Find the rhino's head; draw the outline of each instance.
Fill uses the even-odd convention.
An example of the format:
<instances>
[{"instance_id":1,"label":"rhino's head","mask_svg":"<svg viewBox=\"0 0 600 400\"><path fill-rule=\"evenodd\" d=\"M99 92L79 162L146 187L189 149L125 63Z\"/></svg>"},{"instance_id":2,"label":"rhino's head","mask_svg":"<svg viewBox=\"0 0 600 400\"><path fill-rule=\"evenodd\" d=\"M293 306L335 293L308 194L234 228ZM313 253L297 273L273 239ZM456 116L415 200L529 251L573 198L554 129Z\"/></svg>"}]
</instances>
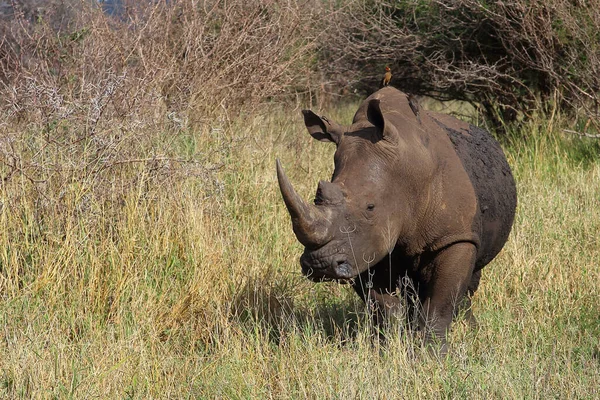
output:
<instances>
[{"instance_id":1,"label":"rhino's head","mask_svg":"<svg viewBox=\"0 0 600 400\"><path fill-rule=\"evenodd\" d=\"M410 146L398 131L398 127L382 111L379 99L373 99L364 103L358 111L351 126L343 127L310 111L303 111L305 123L310 134L317 140L333 142L338 146L334 157L335 168L331 182L320 181L313 205L304 201L296 192L277 160L277 172L281 193L291 217L294 231L299 241L306 247L300 261L303 273L312 280L318 281L335 279L345 281L353 278L381 260L405 239L414 234L422 203L426 202L426 187L431 163L422 143ZM394 121L403 120L390 116ZM412 118L416 122L415 115L411 114Z\"/></svg>"}]
</instances>

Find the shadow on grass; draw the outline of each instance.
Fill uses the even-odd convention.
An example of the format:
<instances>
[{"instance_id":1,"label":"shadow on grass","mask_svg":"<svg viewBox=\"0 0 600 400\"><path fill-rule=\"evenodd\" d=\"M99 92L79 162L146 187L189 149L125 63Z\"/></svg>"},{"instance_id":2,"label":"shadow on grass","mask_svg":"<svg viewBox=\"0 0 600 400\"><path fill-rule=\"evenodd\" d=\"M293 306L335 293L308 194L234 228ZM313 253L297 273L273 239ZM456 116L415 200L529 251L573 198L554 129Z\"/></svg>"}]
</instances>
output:
<instances>
[{"instance_id":1,"label":"shadow on grass","mask_svg":"<svg viewBox=\"0 0 600 400\"><path fill-rule=\"evenodd\" d=\"M409 301L409 293L401 299L403 312L393 316L380 328L375 328L362 300L348 287L348 293L341 290L331 290L343 294L337 297L328 291L328 284L313 284L324 285L320 290L298 295L294 284L287 281L271 281L262 277L249 279L241 286L234 298L230 321L241 326L245 332L267 338L275 346L280 346L282 338L299 337L316 337L326 343L341 346L357 344L357 337L369 337L373 344L386 345L388 339L402 337L409 338L407 343L413 343L407 347L414 352L416 348L420 348L424 333L418 326L420 308ZM453 325L465 323L472 329L476 329L474 322L467 319L465 309L455 315Z\"/></svg>"},{"instance_id":2,"label":"shadow on grass","mask_svg":"<svg viewBox=\"0 0 600 400\"><path fill-rule=\"evenodd\" d=\"M343 345L353 340L362 326L368 323L363 304L357 297L355 302L346 296L339 298L331 296L318 296L309 299L312 293L301 295L294 294L295 286L289 282L278 282L270 281L261 276L247 280L237 292L233 300L231 320L240 324L249 330L256 331L257 327L267 334L270 341L278 346L283 335L287 337L296 334L319 335L330 343Z\"/></svg>"}]
</instances>

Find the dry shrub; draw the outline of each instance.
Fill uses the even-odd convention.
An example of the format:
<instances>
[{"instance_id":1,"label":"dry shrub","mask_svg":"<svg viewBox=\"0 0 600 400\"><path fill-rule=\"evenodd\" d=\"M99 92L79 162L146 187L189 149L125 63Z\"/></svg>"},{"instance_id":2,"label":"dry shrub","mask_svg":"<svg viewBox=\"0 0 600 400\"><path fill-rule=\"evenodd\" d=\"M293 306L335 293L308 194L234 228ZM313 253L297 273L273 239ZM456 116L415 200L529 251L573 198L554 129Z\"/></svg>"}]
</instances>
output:
<instances>
[{"instance_id":1,"label":"dry shrub","mask_svg":"<svg viewBox=\"0 0 600 400\"><path fill-rule=\"evenodd\" d=\"M7 20L3 30L2 50L4 54L1 75L5 92L12 88L12 110L3 105L10 116L21 111L30 111L24 95L28 84L49 86L57 90L67 101L89 106L90 86L100 84L108 76L123 76L123 88L110 101L122 114L131 111L150 112L156 109L171 111L185 111L187 116L201 121L214 116L214 110L235 112L245 105L253 105L282 94L306 89L308 66L302 60L308 61L315 41L306 19L318 23L318 10L293 2L281 2L264 0L247 3L210 1L198 2L163 2L125 7L123 13L114 17L108 16L97 7L73 1L62 7L48 7L42 15L28 18L29 13L17 7L17 14Z\"/></svg>"},{"instance_id":2,"label":"dry shrub","mask_svg":"<svg viewBox=\"0 0 600 400\"><path fill-rule=\"evenodd\" d=\"M63 200L66 188L74 183L83 185L86 196L115 203L133 187L164 187L175 181L192 177L205 181L207 195L220 188L213 171L219 168L236 138L231 136L231 120L242 112L248 114L278 99L305 91L310 84L312 54L315 39L306 20L319 21L318 9L293 1L231 1L125 2L121 12L113 16L107 15L95 2L65 1L42 2L31 0L15 2L1 13L0 48L0 179L4 187L14 181L22 182L30 188L25 191L7 191L8 201L16 201L20 193L37 203L35 209L53 208Z\"/></svg>"},{"instance_id":3,"label":"dry shrub","mask_svg":"<svg viewBox=\"0 0 600 400\"><path fill-rule=\"evenodd\" d=\"M428 95L444 100L461 100L479 104L495 124L530 116L540 109L551 115L557 110L583 114L597 129L600 121L598 102L600 94L600 3L596 1L568 1L564 0L485 2L478 0L440 0L434 1L408 0L398 2L376 0L356 3L339 9L332 21L334 31L323 44L323 54L328 61L329 75L360 89L372 90L382 77L384 64L391 64L394 74L392 84L416 94Z\"/></svg>"}]
</instances>

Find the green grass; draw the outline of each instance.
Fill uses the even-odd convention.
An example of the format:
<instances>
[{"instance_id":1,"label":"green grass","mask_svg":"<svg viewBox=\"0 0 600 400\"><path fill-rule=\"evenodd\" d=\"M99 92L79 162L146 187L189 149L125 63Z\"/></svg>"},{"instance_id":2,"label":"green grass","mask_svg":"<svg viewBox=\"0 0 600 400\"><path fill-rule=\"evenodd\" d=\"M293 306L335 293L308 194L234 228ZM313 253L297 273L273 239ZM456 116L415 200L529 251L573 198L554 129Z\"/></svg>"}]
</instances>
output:
<instances>
[{"instance_id":1,"label":"green grass","mask_svg":"<svg viewBox=\"0 0 600 400\"><path fill-rule=\"evenodd\" d=\"M518 182L519 206L513 233L503 252L486 268L473 306L480 325L472 330L460 321L453 325L448 358L439 362L425 352L398 326L391 330L385 347L371 341L363 306L349 287L333 284L314 284L301 277L298 261L300 251L278 191L274 165L279 157L296 188L306 199L313 195L318 180L330 178L333 147L312 140L304 129L299 110L236 121L218 137L208 131L184 132L168 143L170 154L181 157L218 151L219 170L182 179L160 180L149 163L129 163L113 174L112 186L98 190L92 177L60 184L46 206L29 180L15 177L1 187L0 244L0 398L383 398L598 398L600 388L600 163L598 141L567 138L533 124L524 130L527 140L505 139L503 143ZM327 115L348 124L354 108L342 106ZM21 150L24 160L36 151L35 139Z\"/></svg>"}]
</instances>

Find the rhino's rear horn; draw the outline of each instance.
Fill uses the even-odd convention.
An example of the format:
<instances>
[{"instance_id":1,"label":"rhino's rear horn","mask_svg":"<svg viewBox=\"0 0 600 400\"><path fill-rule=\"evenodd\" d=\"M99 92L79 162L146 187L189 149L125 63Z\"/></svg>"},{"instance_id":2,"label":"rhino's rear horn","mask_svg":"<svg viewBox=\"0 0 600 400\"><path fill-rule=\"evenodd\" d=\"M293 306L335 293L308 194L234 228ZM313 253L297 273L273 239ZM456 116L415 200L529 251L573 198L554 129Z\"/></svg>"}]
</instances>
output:
<instances>
[{"instance_id":1,"label":"rhino's rear horn","mask_svg":"<svg viewBox=\"0 0 600 400\"><path fill-rule=\"evenodd\" d=\"M319 202L322 204L326 204L335 205L339 204L344 200L344 196L342 191L339 186L331 182L324 181L320 181L318 187L317 191L317 195L314 202Z\"/></svg>"},{"instance_id":2,"label":"rhino's rear horn","mask_svg":"<svg viewBox=\"0 0 600 400\"><path fill-rule=\"evenodd\" d=\"M317 207L308 204L300 197L294 189L282 168L279 160L276 161L277 175L280 189L282 196L292 220L293 229L299 241L306 247L315 248L322 246L331 240L331 224Z\"/></svg>"}]
</instances>

